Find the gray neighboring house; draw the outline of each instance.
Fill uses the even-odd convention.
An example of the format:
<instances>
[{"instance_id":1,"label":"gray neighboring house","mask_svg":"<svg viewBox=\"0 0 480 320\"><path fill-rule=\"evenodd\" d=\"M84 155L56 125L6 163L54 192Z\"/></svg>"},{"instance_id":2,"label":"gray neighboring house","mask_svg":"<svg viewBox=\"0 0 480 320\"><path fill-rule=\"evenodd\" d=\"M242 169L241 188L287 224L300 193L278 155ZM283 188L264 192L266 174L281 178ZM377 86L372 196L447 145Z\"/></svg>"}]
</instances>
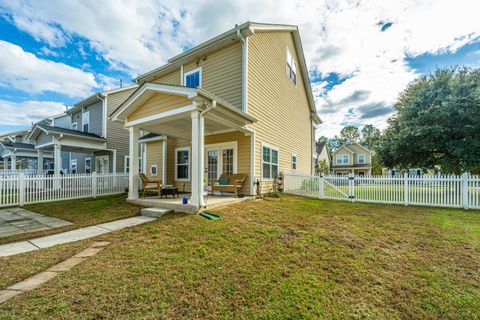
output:
<instances>
[{"instance_id":1,"label":"gray neighboring house","mask_svg":"<svg viewBox=\"0 0 480 320\"><path fill-rule=\"evenodd\" d=\"M38 170L38 160L37 156L38 154L33 144L29 143L27 138L30 132L30 129L22 130L8 133L0 136L0 155L3 160L0 167L1 169L10 170ZM50 153L46 153L44 159L44 165L48 166L49 162L53 160L53 155Z\"/></svg>"},{"instance_id":2,"label":"gray neighboring house","mask_svg":"<svg viewBox=\"0 0 480 320\"><path fill-rule=\"evenodd\" d=\"M104 173L126 173L125 162L128 157L129 147L129 133L121 123L111 122L107 117L136 90L137 85L97 93L78 102L66 112L66 117L60 117L55 119L48 125L44 123L38 123L32 128L29 139L38 151L38 157L42 158L45 152L54 152L54 171L57 175L63 169L71 173L89 173L93 172ZM64 168L64 154L68 154L68 169Z\"/></svg>"}]
</instances>

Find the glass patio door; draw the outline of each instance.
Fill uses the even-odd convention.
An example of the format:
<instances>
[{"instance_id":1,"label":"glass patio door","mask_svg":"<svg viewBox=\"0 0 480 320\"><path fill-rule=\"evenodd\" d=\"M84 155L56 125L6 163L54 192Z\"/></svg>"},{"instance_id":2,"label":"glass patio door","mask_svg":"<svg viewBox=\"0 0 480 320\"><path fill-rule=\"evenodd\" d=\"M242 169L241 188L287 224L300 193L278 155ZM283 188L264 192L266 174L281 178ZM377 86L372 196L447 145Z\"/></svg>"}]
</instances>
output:
<instances>
[{"instance_id":1,"label":"glass patio door","mask_svg":"<svg viewBox=\"0 0 480 320\"><path fill-rule=\"evenodd\" d=\"M207 155L206 164L207 162L207 175L208 181L215 179L215 180L219 178L218 170L219 156L219 150L217 149L207 149L206 155Z\"/></svg>"}]
</instances>

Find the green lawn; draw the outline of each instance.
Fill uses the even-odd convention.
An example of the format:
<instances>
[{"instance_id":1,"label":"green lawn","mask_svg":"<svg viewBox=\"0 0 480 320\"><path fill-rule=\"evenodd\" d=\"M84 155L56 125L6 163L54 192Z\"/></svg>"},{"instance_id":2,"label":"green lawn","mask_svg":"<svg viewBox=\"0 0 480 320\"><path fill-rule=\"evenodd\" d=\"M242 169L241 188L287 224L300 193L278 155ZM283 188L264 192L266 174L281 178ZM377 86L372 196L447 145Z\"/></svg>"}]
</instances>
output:
<instances>
[{"instance_id":1,"label":"green lawn","mask_svg":"<svg viewBox=\"0 0 480 320\"><path fill-rule=\"evenodd\" d=\"M71 200L30 205L26 205L24 208L35 212L69 221L73 223L73 225L36 232L16 235L0 238L0 244L23 240L55 233L63 232L69 230L119 219L134 216L140 214L140 207L127 203L124 194L101 197L94 199L89 198L85 199Z\"/></svg>"},{"instance_id":2,"label":"green lawn","mask_svg":"<svg viewBox=\"0 0 480 320\"><path fill-rule=\"evenodd\" d=\"M480 319L480 211L339 202L284 196L278 199L242 202L220 210L221 220L212 222L197 215L168 215L158 221L96 238L112 241L112 245L96 256L34 291L11 300L0 307L0 319L70 318L81 319L226 319L235 318L258 319L342 319L349 318L394 319L406 318L425 319ZM55 259L48 250L45 260L38 252L0 259L0 270L5 284L11 283L15 277L26 276L33 267L46 267L88 245L92 240L58 247ZM6 280L4 274L17 274Z\"/></svg>"}]
</instances>

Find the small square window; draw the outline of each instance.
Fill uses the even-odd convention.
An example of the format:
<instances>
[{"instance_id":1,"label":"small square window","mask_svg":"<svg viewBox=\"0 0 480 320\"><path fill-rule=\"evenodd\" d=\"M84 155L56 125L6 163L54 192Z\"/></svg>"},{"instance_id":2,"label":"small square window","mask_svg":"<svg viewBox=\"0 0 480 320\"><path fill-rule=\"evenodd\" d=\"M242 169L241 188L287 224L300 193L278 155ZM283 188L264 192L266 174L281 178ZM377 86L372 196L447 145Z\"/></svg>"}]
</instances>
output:
<instances>
[{"instance_id":1,"label":"small square window","mask_svg":"<svg viewBox=\"0 0 480 320\"><path fill-rule=\"evenodd\" d=\"M157 176L158 174L158 166L156 165L152 165L150 168L150 174L153 176Z\"/></svg>"},{"instance_id":2,"label":"small square window","mask_svg":"<svg viewBox=\"0 0 480 320\"><path fill-rule=\"evenodd\" d=\"M201 68L198 68L185 73L184 78L184 85L188 87L194 88L198 88L202 86L202 82L201 79L202 75Z\"/></svg>"}]
</instances>

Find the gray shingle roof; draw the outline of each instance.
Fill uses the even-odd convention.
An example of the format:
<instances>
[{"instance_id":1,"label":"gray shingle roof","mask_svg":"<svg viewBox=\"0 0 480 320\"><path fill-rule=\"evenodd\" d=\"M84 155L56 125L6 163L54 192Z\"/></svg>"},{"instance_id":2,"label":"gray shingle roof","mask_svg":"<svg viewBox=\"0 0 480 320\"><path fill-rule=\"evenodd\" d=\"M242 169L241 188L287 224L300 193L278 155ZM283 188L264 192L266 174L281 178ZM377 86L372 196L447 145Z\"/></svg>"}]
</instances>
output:
<instances>
[{"instance_id":1,"label":"gray shingle roof","mask_svg":"<svg viewBox=\"0 0 480 320\"><path fill-rule=\"evenodd\" d=\"M83 137L87 137L105 140L104 138L96 134L92 133L84 132L76 130L68 129L60 127L44 125L38 125L38 126L45 130L50 131L61 133L65 133L70 135L74 135Z\"/></svg>"}]
</instances>

